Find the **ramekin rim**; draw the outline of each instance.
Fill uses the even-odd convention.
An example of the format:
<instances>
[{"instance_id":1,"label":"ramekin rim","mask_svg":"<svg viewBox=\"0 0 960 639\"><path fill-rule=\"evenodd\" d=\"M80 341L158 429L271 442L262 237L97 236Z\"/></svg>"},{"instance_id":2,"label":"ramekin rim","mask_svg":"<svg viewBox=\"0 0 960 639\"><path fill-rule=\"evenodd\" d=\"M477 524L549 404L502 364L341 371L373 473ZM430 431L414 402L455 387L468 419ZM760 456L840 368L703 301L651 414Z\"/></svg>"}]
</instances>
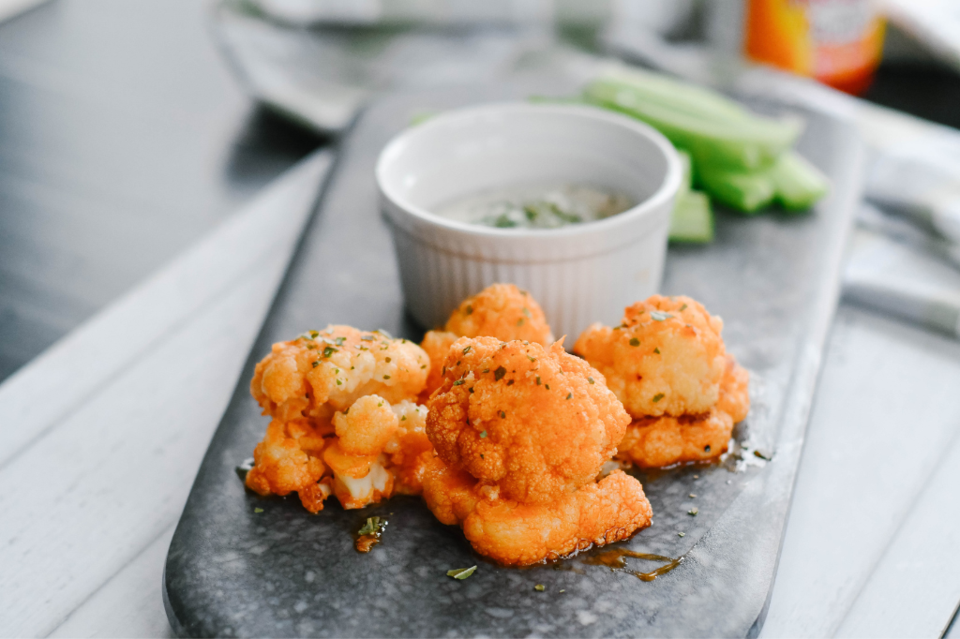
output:
<instances>
[{"instance_id":1,"label":"ramekin rim","mask_svg":"<svg viewBox=\"0 0 960 639\"><path fill-rule=\"evenodd\" d=\"M592 105L513 102L497 102L458 108L439 114L422 123L406 129L395 136L385 145L378 156L375 168L375 178L379 192L395 206L390 208L418 221L453 232L508 241L557 238L586 234L591 232L602 233L614 230L651 214L662 204L678 192L682 178L682 166L675 148L664 135L648 124ZM409 138L422 132L426 127L442 125L447 122L497 111L518 111L574 114L623 126L649 138L664 157L667 164L666 173L661 183L651 195L627 210L604 219L549 229L515 227L503 229L447 219L412 203L386 188L383 177L384 166L392 149L406 142Z\"/></svg>"}]
</instances>

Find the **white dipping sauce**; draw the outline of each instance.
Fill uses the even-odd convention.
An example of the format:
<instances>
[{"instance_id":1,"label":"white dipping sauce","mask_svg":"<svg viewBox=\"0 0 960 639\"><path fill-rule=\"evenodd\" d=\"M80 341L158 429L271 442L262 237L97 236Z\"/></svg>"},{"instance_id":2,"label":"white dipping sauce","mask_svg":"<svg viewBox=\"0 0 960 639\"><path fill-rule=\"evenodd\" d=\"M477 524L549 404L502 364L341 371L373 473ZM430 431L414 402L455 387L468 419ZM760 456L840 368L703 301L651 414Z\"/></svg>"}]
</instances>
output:
<instances>
[{"instance_id":1,"label":"white dipping sauce","mask_svg":"<svg viewBox=\"0 0 960 639\"><path fill-rule=\"evenodd\" d=\"M624 194L586 185L566 184L533 184L489 190L452 201L435 208L434 213L445 218L467 223L502 228L558 228L563 226L600 220L625 211L636 205L636 201Z\"/></svg>"}]
</instances>

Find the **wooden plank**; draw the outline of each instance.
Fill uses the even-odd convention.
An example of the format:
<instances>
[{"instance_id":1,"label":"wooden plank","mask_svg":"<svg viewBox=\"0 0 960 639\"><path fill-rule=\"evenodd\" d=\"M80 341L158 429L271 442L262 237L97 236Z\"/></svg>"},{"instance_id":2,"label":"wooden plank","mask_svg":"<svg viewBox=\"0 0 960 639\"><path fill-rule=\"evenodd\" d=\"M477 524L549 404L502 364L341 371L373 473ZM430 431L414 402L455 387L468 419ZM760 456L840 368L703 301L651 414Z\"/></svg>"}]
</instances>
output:
<instances>
[{"instance_id":1,"label":"wooden plank","mask_svg":"<svg viewBox=\"0 0 960 639\"><path fill-rule=\"evenodd\" d=\"M19 446L5 446L0 478L19 488L0 495L0 565L0 613L6 634L33 635L49 633L70 613L176 521L208 439L226 403L329 162L329 155L320 152L293 170L246 211L143 286L77 331L0 387L0 424L23 424L33 435L32 441L9 429Z\"/></svg>"},{"instance_id":2,"label":"wooden plank","mask_svg":"<svg viewBox=\"0 0 960 639\"><path fill-rule=\"evenodd\" d=\"M960 344L946 338L842 304L835 321L810 426L769 611L760 635L764 637L829 637L840 627L875 567L882 565L888 544L927 485L932 472L955 435L960 416ZM941 625L947 622L949 613L939 612Z\"/></svg>"},{"instance_id":3,"label":"wooden plank","mask_svg":"<svg viewBox=\"0 0 960 639\"><path fill-rule=\"evenodd\" d=\"M162 601L162 575L165 558L175 527L170 526L142 552L85 601L58 627L48 636L65 638L78 637L173 637Z\"/></svg>"},{"instance_id":4,"label":"wooden plank","mask_svg":"<svg viewBox=\"0 0 960 639\"><path fill-rule=\"evenodd\" d=\"M836 634L840 637L902 637L937 638L945 633L955 613L960 596L960 500L957 496L960 478L960 417L953 422L955 435L952 445L946 448L927 485L902 520L902 524L881 558ZM930 395L937 398L939 405L941 396ZM910 440L917 435L911 432Z\"/></svg>"}]
</instances>

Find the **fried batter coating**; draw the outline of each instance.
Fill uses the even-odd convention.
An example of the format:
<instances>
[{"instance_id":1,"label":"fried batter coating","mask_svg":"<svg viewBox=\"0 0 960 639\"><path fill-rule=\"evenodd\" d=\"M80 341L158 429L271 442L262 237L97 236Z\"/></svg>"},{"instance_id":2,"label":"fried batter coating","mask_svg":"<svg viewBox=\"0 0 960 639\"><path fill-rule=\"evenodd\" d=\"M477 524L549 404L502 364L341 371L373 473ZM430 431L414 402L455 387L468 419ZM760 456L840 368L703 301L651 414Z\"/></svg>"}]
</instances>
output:
<instances>
[{"instance_id":1,"label":"fried batter coating","mask_svg":"<svg viewBox=\"0 0 960 639\"><path fill-rule=\"evenodd\" d=\"M677 416L706 413L717 403L721 379L727 364L725 349L721 336L723 324L719 317L711 316L702 305L687 296L669 297L655 295L625 309L623 323L614 329L597 323L585 330L574 345L574 352L582 356L605 376L609 387L623 403L628 413L635 418L664 415Z\"/></svg>"},{"instance_id":2,"label":"fried batter coating","mask_svg":"<svg viewBox=\"0 0 960 639\"><path fill-rule=\"evenodd\" d=\"M453 333L445 331L428 331L425 335L420 347L426 352L430 360L429 375L423 392L420 399L425 403L433 392L442 385L443 375L443 366L450 348L459 336Z\"/></svg>"},{"instance_id":3,"label":"fried batter coating","mask_svg":"<svg viewBox=\"0 0 960 639\"><path fill-rule=\"evenodd\" d=\"M713 408L706 416L693 417L689 416L677 417L668 416L643 418L631 423L619 448L618 457L628 459L642 468L658 468L686 462L705 461L716 457L726 451L734 425L732 418L726 413Z\"/></svg>"},{"instance_id":4,"label":"fried batter coating","mask_svg":"<svg viewBox=\"0 0 960 639\"><path fill-rule=\"evenodd\" d=\"M266 414L285 421L306 416L327 435L333 433L331 420L335 412L345 410L360 397L374 393L391 403L416 398L425 386L430 364L427 354L417 345L406 340L394 339L379 331L367 332L347 326L331 325L322 331L312 331L294 340L274 344L271 353L257 365L251 384L251 392Z\"/></svg>"},{"instance_id":5,"label":"fried batter coating","mask_svg":"<svg viewBox=\"0 0 960 639\"><path fill-rule=\"evenodd\" d=\"M717 409L731 416L734 423L738 423L746 418L750 408L749 387L749 374L747 370L739 365L733 357L728 355L725 369L721 384L720 393L717 405Z\"/></svg>"},{"instance_id":6,"label":"fried batter coating","mask_svg":"<svg viewBox=\"0 0 960 639\"><path fill-rule=\"evenodd\" d=\"M559 558L576 551L629 538L636 531L651 524L652 510L639 482L618 469L596 483L590 483L546 503L521 503L514 500L501 498L494 487L477 481L466 473L449 467L439 458L435 458L424 474L424 497L431 511L445 524L461 524L466 538L478 552L504 565L526 565Z\"/></svg>"},{"instance_id":7,"label":"fried batter coating","mask_svg":"<svg viewBox=\"0 0 960 639\"><path fill-rule=\"evenodd\" d=\"M313 514L323 509L323 501L331 492L329 484L319 483L326 470L321 455L325 446L325 439L305 420L296 420L285 423L275 418L268 427L264 439L255 447L254 454L255 465L247 474L245 482L248 487L261 495L277 494L283 496L296 491L304 507Z\"/></svg>"},{"instance_id":8,"label":"fried batter coating","mask_svg":"<svg viewBox=\"0 0 960 639\"><path fill-rule=\"evenodd\" d=\"M485 483L497 483L503 497L527 503L551 501L593 481L604 462L614 454L630 420L617 398L608 390L601 375L582 360L566 353L559 342L546 349L539 344L516 341L504 342L492 337L458 339L448 353L443 384L428 402L427 434L442 459L451 466L465 471Z\"/></svg>"},{"instance_id":9,"label":"fried batter coating","mask_svg":"<svg viewBox=\"0 0 960 639\"><path fill-rule=\"evenodd\" d=\"M464 337L476 337L480 336L495 337L503 341L516 340L525 340L547 346L554 341L551 330L540 306L529 293L512 284L502 284L498 283L487 287L475 295L464 300L451 315L446 324L445 331Z\"/></svg>"}]
</instances>

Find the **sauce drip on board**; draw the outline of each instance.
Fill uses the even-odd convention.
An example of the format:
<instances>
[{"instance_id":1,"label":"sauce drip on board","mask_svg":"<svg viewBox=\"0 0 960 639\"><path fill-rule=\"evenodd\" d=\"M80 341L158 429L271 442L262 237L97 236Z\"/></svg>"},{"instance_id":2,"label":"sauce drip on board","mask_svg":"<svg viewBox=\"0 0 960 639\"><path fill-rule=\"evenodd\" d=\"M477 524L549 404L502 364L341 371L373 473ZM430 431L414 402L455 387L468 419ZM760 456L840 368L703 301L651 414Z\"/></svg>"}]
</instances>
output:
<instances>
[{"instance_id":1,"label":"sauce drip on board","mask_svg":"<svg viewBox=\"0 0 960 639\"><path fill-rule=\"evenodd\" d=\"M651 561L667 562L651 572L626 571L642 580L647 582L652 581L661 575L668 573L679 565L684 557L673 558L655 554L643 553L623 548L617 548L604 551L590 557L583 558L583 562L589 565L597 565L606 566L612 569L626 569L627 564L624 557L628 557Z\"/></svg>"}]
</instances>

